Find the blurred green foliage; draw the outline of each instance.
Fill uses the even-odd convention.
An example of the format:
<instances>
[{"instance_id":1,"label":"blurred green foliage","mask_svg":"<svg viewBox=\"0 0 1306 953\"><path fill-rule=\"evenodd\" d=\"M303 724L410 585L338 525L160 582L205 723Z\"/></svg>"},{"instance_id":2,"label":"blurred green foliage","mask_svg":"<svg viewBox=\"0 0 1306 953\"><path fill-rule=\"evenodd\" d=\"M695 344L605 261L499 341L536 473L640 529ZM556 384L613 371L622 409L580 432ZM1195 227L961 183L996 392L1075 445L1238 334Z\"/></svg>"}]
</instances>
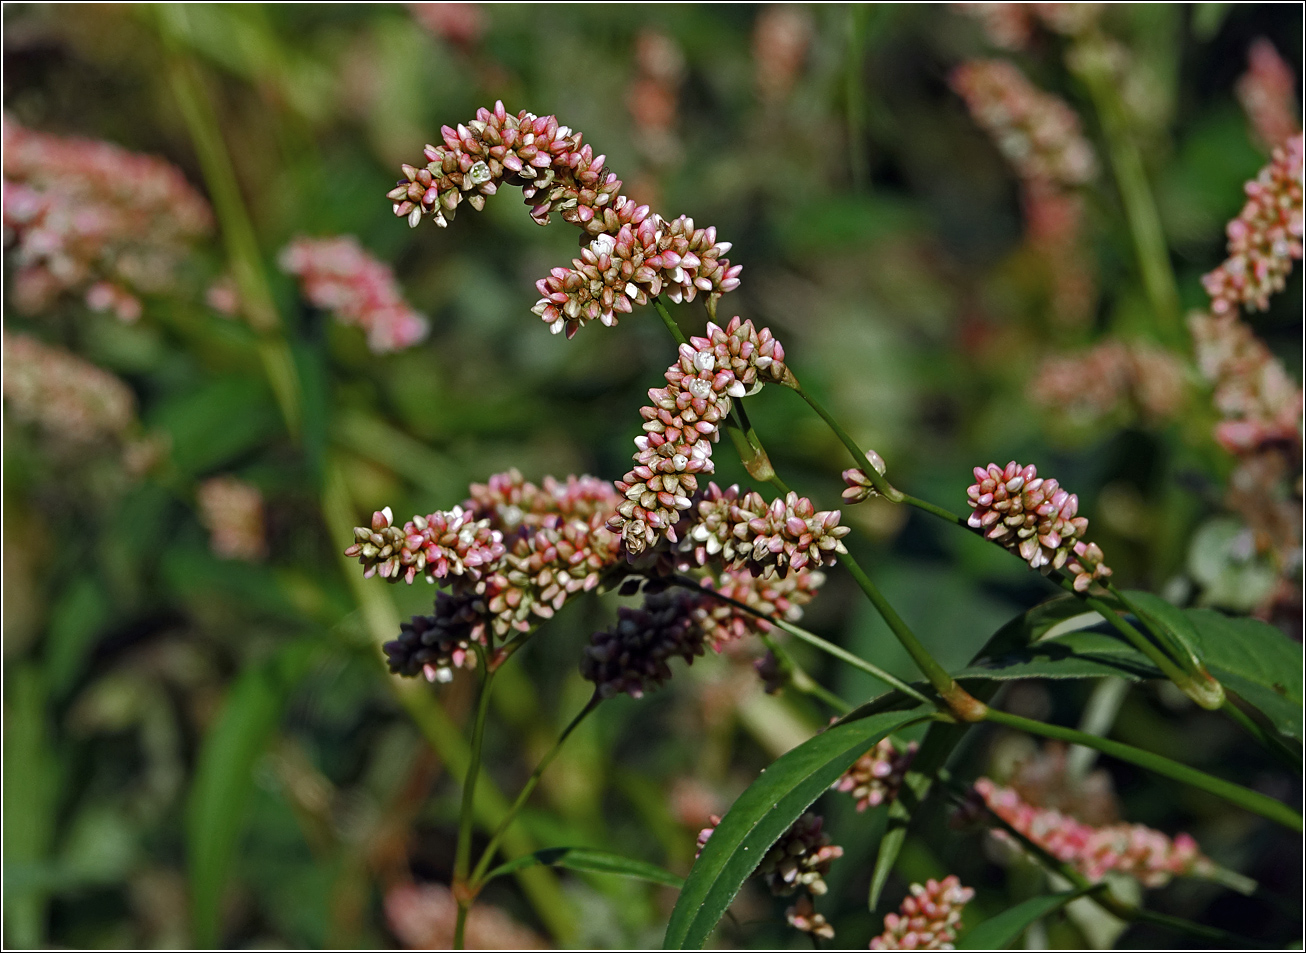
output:
<instances>
[{"instance_id":1,"label":"blurred green foliage","mask_svg":"<svg viewBox=\"0 0 1306 953\"><path fill-rule=\"evenodd\" d=\"M1088 242L1100 298L1088 322L1073 327L1049 321L1047 276L1030 262L1011 173L946 84L953 64L992 52L975 23L937 6L794 7L811 37L783 96L760 95L756 5L496 5L477 10L472 35L431 32L396 5L4 6L5 115L35 130L100 138L175 161L215 201L212 167L178 97L180 68L212 109L254 243L236 254L267 283L284 347L205 306L203 290L231 267L231 225L188 263L184 294L146 298L142 321L129 326L71 300L36 318L6 307L5 325L70 348L128 381L167 459L143 479L110 459L60 457L34 431L5 419L4 936L9 946L388 946L400 941L384 901L398 883L450 880L471 684L396 686L374 644L405 615L428 611L431 591L360 580L340 556L352 524L386 504L401 518L461 503L469 483L514 466L527 476L625 473L639 405L674 353L652 311L562 341L530 314L535 280L576 253L568 228L538 229L507 193L443 230L395 220L383 193L428 140L497 98L578 128L640 199L718 227L745 282L722 306L773 328L807 385L917 494L959 508L974 464L1032 459L1078 493L1121 582L1236 608L1262 566L1229 556L1237 525L1217 514L1228 463L1208 439L1210 410L1159 426L1132 417L1083 428L1048 419L1024 394L1042 355L1148 331L1147 307L1116 192L1105 174L1090 198ZM805 697L763 695L745 657L703 658L652 698L613 700L569 742L514 830L513 853L557 845L606 849L686 873L699 827L827 716ZM1287 6L1204 4L1114 6L1108 26L1134 55L1143 97L1137 125L1184 305L1202 305L1200 276L1224 258L1223 223L1241 207L1241 186L1264 162L1230 93L1253 37L1270 35L1290 63L1301 63L1299 17ZM983 541L873 502L845 513L859 531L852 548L933 652L958 669L1003 621L1047 596L1042 581ZM615 596L588 596L566 610L498 682L478 817L487 828L588 694L575 665L590 632L608 623ZM304 306L275 257L292 236L349 233L394 267L408 298L433 324L426 343L390 357L370 354L362 334ZM483 899L564 945L619 947L658 945L675 891L591 872L536 868L492 884ZM1300 847L1257 818L1111 763L1130 820L1192 833L1212 857L1288 897L1300 892ZM1130 692L1116 734L1290 800L1297 783L1216 716L1147 684ZM836 505L844 450L790 393L763 393L749 409L780 473L820 505ZM1006 876L969 837L912 835L885 898L892 908L909 880L955 872L980 891L973 910L994 914L1038 891L1018 869ZM882 819L833 794L820 803L845 854L824 909L844 945L863 945L881 926L864 902ZM195 510L197 481L235 473L265 496L270 557L252 564L215 556ZM902 677L913 675L907 657L837 569L803 624ZM1156 892L1155 908L1285 943L1298 937L1294 916L1194 881ZM653 149L630 109L640 36L661 35L680 56L669 148ZM745 946L797 945L776 902L746 887L720 939ZM1073 722L1092 686L1025 682L1008 690L1010 710ZM1291 368L1301 364L1298 276L1254 326ZM1029 76L1093 115L1051 39L1018 57ZM853 703L880 686L795 644L802 665ZM987 732L964 748L954 773L981 773L1003 738ZM276 361L298 384L302 424L289 428L277 398ZM1050 924L1049 943L1083 945L1090 929L1073 917ZM740 464L721 452L717 482L747 481ZM1126 946L1172 941L1135 927ZM700 327L700 308L679 309L683 328Z\"/></svg>"}]
</instances>

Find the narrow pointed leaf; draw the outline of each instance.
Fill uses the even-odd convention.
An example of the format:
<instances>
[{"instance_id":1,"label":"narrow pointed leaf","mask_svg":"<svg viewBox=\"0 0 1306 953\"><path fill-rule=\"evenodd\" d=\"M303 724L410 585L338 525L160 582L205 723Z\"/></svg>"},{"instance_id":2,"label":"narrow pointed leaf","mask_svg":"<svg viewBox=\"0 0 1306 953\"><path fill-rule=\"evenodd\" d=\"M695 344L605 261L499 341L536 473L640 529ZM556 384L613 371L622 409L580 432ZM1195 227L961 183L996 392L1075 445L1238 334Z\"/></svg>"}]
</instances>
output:
<instances>
[{"instance_id":1,"label":"narrow pointed leaf","mask_svg":"<svg viewBox=\"0 0 1306 953\"><path fill-rule=\"evenodd\" d=\"M1031 898L984 921L962 935L958 940L957 949L966 950L999 950L1007 948L1034 922L1060 909L1070 902L1084 895L1089 890L1076 890Z\"/></svg>"},{"instance_id":2,"label":"narrow pointed leaf","mask_svg":"<svg viewBox=\"0 0 1306 953\"><path fill-rule=\"evenodd\" d=\"M680 889L685 882L682 878L658 866L605 851L585 848L557 847L542 849L507 862L491 870L485 877L486 881L538 864L580 871L609 874L643 880Z\"/></svg>"},{"instance_id":3,"label":"narrow pointed leaf","mask_svg":"<svg viewBox=\"0 0 1306 953\"><path fill-rule=\"evenodd\" d=\"M929 717L933 710L924 706L889 711L879 710L874 701L777 759L739 797L713 833L691 871L673 911L664 940L666 949L700 949L749 875L754 871L767 851L793 823L862 754L886 735Z\"/></svg>"}]
</instances>

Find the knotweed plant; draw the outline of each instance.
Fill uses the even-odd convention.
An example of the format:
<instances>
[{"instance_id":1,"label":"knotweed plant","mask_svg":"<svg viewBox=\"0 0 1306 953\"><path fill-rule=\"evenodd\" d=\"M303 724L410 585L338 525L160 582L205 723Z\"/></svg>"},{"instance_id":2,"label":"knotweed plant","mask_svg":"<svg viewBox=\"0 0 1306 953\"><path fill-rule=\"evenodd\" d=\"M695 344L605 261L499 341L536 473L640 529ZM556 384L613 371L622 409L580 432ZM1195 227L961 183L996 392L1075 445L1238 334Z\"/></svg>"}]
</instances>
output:
<instances>
[{"instance_id":1,"label":"knotweed plant","mask_svg":"<svg viewBox=\"0 0 1306 953\"><path fill-rule=\"evenodd\" d=\"M453 406L503 417L491 362L418 348L485 299L468 280L456 302L423 299L430 285L405 286L410 258L386 260L306 214L258 247L266 206L244 207L242 193L266 170L226 151L225 126L183 50L202 48L173 7L157 12L166 73L213 205L170 163L99 141L40 133L4 117L6 299L28 324L3 332L6 419L64 469L113 450L123 471L155 482L115 514L108 546L20 520L28 574L79 578L88 563L126 591L137 585L124 552L160 548L168 587L203 592L216 580L309 620L288 649L257 628L247 636L264 660L230 695L253 700L243 718L214 717L209 694L195 704L220 747L242 754L245 774L280 790L314 850L336 831L342 872L331 890L333 924L360 916L343 898L361 870L378 871L385 923L409 947L566 945L516 924L496 880L552 867L642 879L667 888L666 948L702 948L728 913L742 935L767 918L819 945L856 935L872 949L1006 948L1076 910L1218 946L1250 945L1244 936L1155 911L1155 891L1182 877L1262 903L1270 891L1235 870L1240 852L1196 825L1197 838L1146 811L1184 791L1301 834L1290 792L1257 778L1227 779L1161 754L1162 740L1108 737L1126 696L1143 681L1197 733L1242 737L1301 775L1301 648L1263 620L1223 615L1212 592L1184 592L1181 506L1154 513L1103 506L1099 470L1036 449L1027 403L1065 424L1172 431L1184 468L1198 460L1225 482L1197 489L1238 517L1245 558L1270 565L1273 585L1246 601L1265 620L1300 598L1302 387L1252 322L1301 275L1303 147L1291 68L1261 39L1233 93L1266 157L1206 274L1177 272L1198 246L1166 247L1179 199L1156 200L1141 147L1155 118L1139 107L1140 58L1113 37L1105 4L951 4L950 24L1005 52L950 64L932 79L968 140L1008 182L1022 234L1013 262L1035 264L1041 327L1004 325L988 343L1001 360L987 405L972 390L952 408L981 420L978 440L943 473L918 475L889 446L863 446L872 421L838 419L808 387L828 372L811 346L821 281L848 281L841 216L805 212L788 224L825 244L811 288L795 295L747 261L759 245L691 209L663 207L678 181L752 177L760 204L805 195L846 147L859 196L848 221L880 217L868 156L858 85L876 11L851 11L845 132L805 118L829 59L822 15L803 6L767 6L751 26L752 67L732 80L756 100L747 163L713 167L685 122L712 87L670 26L632 33L632 67L616 88L640 163L627 186L595 143L559 117L493 103L412 150L374 206L392 237L360 229L372 249L409 236L440 237L492 203L524 202L522 222L569 232L574 250L530 271L526 297L500 294L551 350L546 372L589 345L621 341L617 371L639 379L639 398L607 408L621 430L620 456L591 455L601 472L539 476L512 459L448 486L454 466L365 410L334 415L335 403L394 404L423 421ZM348 645L354 626L368 630L385 661L380 673L436 751L396 782L395 810L365 809L339 796L288 734L255 760L277 717L271 687L312 668L325 631ZM539 842L559 829L531 819L536 787L573 734L634 711L636 747L665 730L664 713L696 686L701 733L666 805L635 771L621 781L678 872L627 855L640 847ZM1004 625L964 664L917 633L881 587L891 567L867 564L864 534L890 523L915 536L930 519L949 539L932 548L1007 569L1005 587L1048 596ZM534 762L511 798L499 798L484 764L497 712L529 694L518 654L545 643L566 653L581 697L561 693L570 719L552 744L532 729L512 742ZM36 700L5 724L43 786L59 765L43 756L48 701L78 681L86 620L110 615L92 579L53 614L50 678L25 682ZM419 38L495 89L522 85L497 65L493 16L476 4L408 4ZM275 468L253 456L275 443L312 490L360 611L284 561L288 548L315 545L302 513L281 508ZM449 884L413 884L406 844L438 773L459 785ZM15 857L15 896L98 883L81 856L101 828L54 837L41 855ZM910 674L896 673L807 629L846 614L845 599L858 599ZM150 746L174 744L157 715L176 700L109 692L57 726L139 716ZM313 74L288 55L281 69L249 73L295 109L284 148L315 122ZM716 722L748 716L771 763L747 776L707 753ZM197 868L214 856L201 808L227 798L226 775L204 762L187 847ZM227 382L175 402L188 377L207 370L248 377L281 415L227 400ZM955 860L969 851L1032 893L1012 908ZM194 901L197 940L217 946L222 876ZM374 373L333 389L328 363L350 337ZM137 370L155 352L192 337L205 343L138 388ZM145 429L188 414L206 423L171 446ZM329 341L286 329L324 315L357 329ZM1122 762L1145 797L1121 806L1108 769ZM1135 254L1098 267L1095 248L1119 233ZM381 584L428 594L399 619ZM403 89L379 113L425 121ZM399 497L390 470L443 500ZM977 313L1003 309L1002 296L967 288ZM370 516L353 502L356 484L382 488ZM1082 711L1070 712L1075 679L1095 684ZM1116 295L1106 276L1134 276L1140 293ZM851 883L871 914L845 918ZM1022 744L1027 757L1005 768L997 753ZM365 447L386 475L345 455ZM966 618L941 637L971 640ZM950 607L955 594L931 589L925 599ZM153 897L147 870L131 902ZM1142 577L1167 595L1123 587ZM1209 302L1185 318L1180 300ZM1064 53L1065 84L1049 68Z\"/></svg>"},{"instance_id":2,"label":"knotweed plant","mask_svg":"<svg viewBox=\"0 0 1306 953\"><path fill-rule=\"evenodd\" d=\"M756 667L768 691L803 691L836 711L830 727L782 758L698 838L698 855L667 929L668 944L701 943L747 875L791 901L784 918L795 929L829 940L836 931L818 907L830 868L843 854L808 807L825 788L848 794L860 813L885 806L901 829L935 785L950 789L1002 840L1025 852L1117 916L1146 920L1147 911L1097 886L1108 872L1129 874L1148 887L1178 876L1220 878L1193 839L1125 822L1090 824L984 777L963 789L943 768L952 746L967 727L987 723L1085 745L1169 778L1189 783L1300 831L1300 818L1282 803L1141 749L1009 713L993 704L984 681L950 674L927 650L854 557L844 516L790 489L775 470L744 405L766 386L795 391L852 455L842 500L912 506L995 543L1067 593L1068 603L1109 631L1118 650L1207 709L1222 710L1260 742L1283 754L1291 745L1236 703L1193 635L1195 619L1146 592L1121 592L1076 494L1030 462L975 466L962 514L897 490L881 455L861 447L800 382L792 351L750 317L719 317L720 300L741 285L741 266L726 259L731 243L687 216L671 218L623 194L623 183L581 135L555 118L496 105L441 133L389 192L394 214L415 228L427 219L446 229L466 207L478 211L509 187L519 190L537 225L559 219L579 232L580 256L540 277L534 315L569 338L588 326L658 315L672 338L671 364L630 421L638 428L630 470L616 480L574 475L536 485L512 470L471 487L463 505L401 521L387 508L356 529L347 553L368 577L437 584L433 613L407 621L385 649L392 673L448 683L459 668L475 670L481 686L453 878L457 944L466 940L469 909L496 869L504 832L569 734L609 698L652 694L711 650L756 637L768 650ZM618 608L613 623L593 634L577 662L593 694L545 757L475 859L471 815L490 682L517 651L582 592L616 590L639 601ZM1078 220L1081 190L1098 174L1095 154L1070 106L1036 90L1005 60L959 67L952 83L1016 168L1026 190L1032 233L1050 233L1053 201ZM1300 136L1276 153L1229 238L1235 257L1206 282L1217 302L1263 304L1300 254ZM1187 396L1188 375L1170 350L1142 344L1105 344L1082 358L1047 364L1032 391L1041 402L1103 414L1127 400L1158 421L1174 416ZM795 625L828 576L846 571L917 665L923 680L910 684ZM915 886L870 946L880 949L950 948L972 891L952 877ZM1262 391L1222 402L1249 422L1239 431L1224 427L1224 444L1285 439L1301 402L1262 396L1273 383L1241 366L1261 360L1254 344L1211 342L1202 365ZM855 710L798 668L780 635L816 646L883 682L889 693ZM650 53L647 78L634 86L632 108L651 129L649 96L667 97L676 72ZM1037 4L1039 21L1061 35L1090 36L1099 11ZM979 673L1037 652L1034 629L1022 628L976 657ZM721 485L713 480L723 431L756 485ZM885 837L876 866L871 901L874 908L902 838ZM685 335L668 305L704 304L701 333ZM991 12L986 22L1017 43L1014 4L1007 24ZM758 40L779 48L779 14L772 14ZM930 723L923 742L894 735ZM612 869L634 870L634 862L608 856ZM1276 424L1260 424L1273 401ZM1069 647L1066 664L1085 664Z\"/></svg>"}]
</instances>

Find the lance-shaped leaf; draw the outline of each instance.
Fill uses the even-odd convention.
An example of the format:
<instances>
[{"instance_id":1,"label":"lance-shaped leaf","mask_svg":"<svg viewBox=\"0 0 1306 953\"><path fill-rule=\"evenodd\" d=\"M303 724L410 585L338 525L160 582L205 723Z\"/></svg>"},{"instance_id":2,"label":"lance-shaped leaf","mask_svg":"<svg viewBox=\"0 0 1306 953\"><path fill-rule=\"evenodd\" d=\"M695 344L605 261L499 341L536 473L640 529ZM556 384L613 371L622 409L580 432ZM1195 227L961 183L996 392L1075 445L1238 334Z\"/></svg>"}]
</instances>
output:
<instances>
[{"instance_id":1,"label":"lance-shaped leaf","mask_svg":"<svg viewBox=\"0 0 1306 953\"><path fill-rule=\"evenodd\" d=\"M986 920L964 933L958 940L957 949L968 950L1003 950L1017 939L1021 933L1036 921L1055 912L1092 889L1097 889L1092 887L1031 898Z\"/></svg>"},{"instance_id":2,"label":"lance-shaped leaf","mask_svg":"<svg viewBox=\"0 0 1306 953\"><path fill-rule=\"evenodd\" d=\"M586 848L564 847L542 849L507 862L492 870L484 877L485 881L538 864L580 871L609 874L643 880L679 889L684 885L684 879L656 865L622 856L611 852Z\"/></svg>"},{"instance_id":3,"label":"lance-shaped leaf","mask_svg":"<svg viewBox=\"0 0 1306 953\"><path fill-rule=\"evenodd\" d=\"M755 870L767 851L792 824L863 753L887 735L930 716L934 709L925 706L901 707L911 703L895 693L855 711L841 721L779 758L739 797L708 840L687 879L670 919L663 944L666 949L700 949L749 875ZM895 710L884 710L886 703L900 706Z\"/></svg>"}]
</instances>

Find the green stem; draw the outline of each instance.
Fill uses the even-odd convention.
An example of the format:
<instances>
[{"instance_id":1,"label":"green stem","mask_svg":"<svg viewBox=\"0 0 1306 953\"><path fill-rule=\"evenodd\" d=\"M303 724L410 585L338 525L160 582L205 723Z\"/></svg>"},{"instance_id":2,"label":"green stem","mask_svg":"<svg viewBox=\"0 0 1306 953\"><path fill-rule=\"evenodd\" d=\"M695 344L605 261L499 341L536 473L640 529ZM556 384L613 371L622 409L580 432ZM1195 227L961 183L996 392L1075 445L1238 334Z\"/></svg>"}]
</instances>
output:
<instances>
[{"instance_id":1,"label":"green stem","mask_svg":"<svg viewBox=\"0 0 1306 953\"><path fill-rule=\"evenodd\" d=\"M783 646L768 634L759 632L758 636L763 643L776 658L788 674L790 685L797 691L817 699L841 715L849 714L853 707L811 677L792 657Z\"/></svg>"},{"instance_id":2,"label":"green stem","mask_svg":"<svg viewBox=\"0 0 1306 953\"><path fill-rule=\"evenodd\" d=\"M603 700L596 691L585 706L563 730L555 743L541 760L506 813L491 837L470 877L469 888L473 894L479 891L486 869L492 860L504 833L530 797L545 771L560 751L568 737L599 704Z\"/></svg>"},{"instance_id":3,"label":"green stem","mask_svg":"<svg viewBox=\"0 0 1306 953\"><path fill-rule=\"evenodd\" d=\"M470 907L470 903L458 902L454 935L452 947L455 950L465 950L465 930L467 917Z\"/></svg>"},{"instance_id":4,"label":"green stem","mask_svg":"<svg viewBox=\"0 0 1306 953\"><path fill-rule=\"evenodd\" d=\"M1094 35L1081 40L1072 53L1072 62L1086 86L1098 114L1135 250L1144 287L1153 311L1157 330L1163 340L1176 344L1182 339L1179 298L1160 217L1148 180L1140 150L1130 131L1124 105L1119 94L1119 80L1110 62L1110 56L1101 37Z\"/></svg>"},{"instance_id":5,"label":"green stem","mask_svg":"<svg viewBox=\"0 0 1306 953\"><path fill-rule=\"evenodd\" d=\"M845 70L845 100L849 166L853 191L859 193L866 190L865 105L863 91L864 54L869 11L865 4L854 4L849 7L848 31L849 35L848 59Z\"/></svg>"},{"instance_id":6,"label":"green stem","mask_svg":"<svg viewBox=\"0 0 1306 953\"><path fill-rule=\"evenodd\" d=\"M932 656L850 554L845 554L842 558L850 573L899 641L934 688L958 717L964 721L977 721L983 719L986 706L968 694Z\"/></svg>"},{"instance_id":7,"label":"green stem","mask_svg":"<svg viewBox=\"0 0 1306 953\"><path fill-rule=\"evenodd\" d=\"M907 502L908 498L900 491L891 486L882 474L869 464L867 455L837 421L792 375L788 386L793 390L821 417L847 449L854 461L855 466L864 472L878 493L895 503ZM924 501L915 501L915 505L919 505Z\"/></svg>"},{"instance_id":8,"label":"green stem","mask_svg":"<svg viewBox=\"0 0 1306 953\"><path fill-rule=\"evenodd\" d=\"M1286 805L1272 798L1153 753L1076 730L1048 724L988 707L983 720L1046 737L1088 747L1222 798L1300 833L1303 829L1302 817Z\"/></svg>"},{"instance_id":9,"label":"green stem","mask_svg":"<svg viewBox=\"0 0 1306 953\"><path fill-rule=\"evenodd\" d=\"M771 624L830 655L874 677L891 687L923 703L934 704L931 700L909 684L881 668L814 634L785 620L769 615L745 603L701 586L699 582L689 577L676 575L670 577L670 581L697 593L709 595Z\"/></svg>"},{"instance_id":10,"label":"green stem","mask_svg":"<svg viewBox=\"0 0 1306 953\"><path fill-rule=\"evenodd\" d=\"M484 650L477 643L471 642L478 655L479 695L472 735L469 765L463 781L463 786L458 839L455 858L454 879L455 890L464 889L468 882L476 785L482 757L484 734L490 700L490 685L495 672L489 668Z\"/></svg>"},{"instance_id":11,"label":"green stem","mask_svg":"<svg viewBox=\"0 0 1306 953\"><path fill-rule=\"evenodd\" d=\"M653 305L678 345L686 345L688 341L674 320L660 297L655 296L652 300Z\"/></svg>"},{"instance_id":12,"label":"green stem","mask_svg":"<svg viewBox=\"0 0 1306 953\"><path fill-rule=\"evenodd\" d=\"M219 225L226 253L240 294L242 313L258 337L258 353L290 434L298 438L302 422L300 403L301 388L293 358L282 334L281 324L262 264L257 238L238 184L229 151L224 143L217 117L195 64L180 50L180 40L189 35L190 27L185 4L162 4L158 8L160 33L169 53L167 66L170 83L196 150Z\"/></svg>"}]
</instances>

